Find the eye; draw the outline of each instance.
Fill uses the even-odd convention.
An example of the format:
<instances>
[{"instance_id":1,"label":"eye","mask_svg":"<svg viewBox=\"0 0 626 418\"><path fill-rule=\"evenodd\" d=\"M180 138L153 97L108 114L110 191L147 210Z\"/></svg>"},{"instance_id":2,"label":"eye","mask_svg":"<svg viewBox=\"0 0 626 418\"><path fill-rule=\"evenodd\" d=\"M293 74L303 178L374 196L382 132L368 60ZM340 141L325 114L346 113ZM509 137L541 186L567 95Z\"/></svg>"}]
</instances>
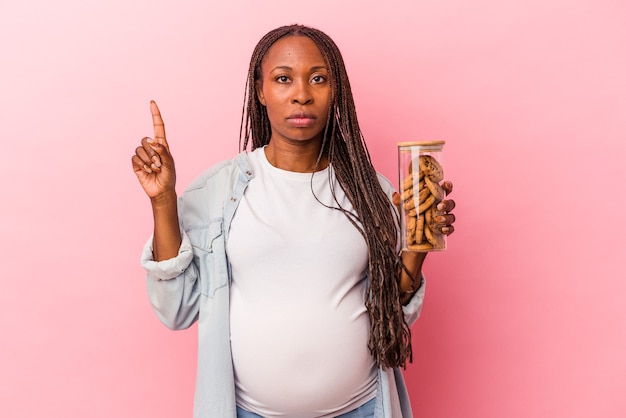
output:
<instances>
[{"instance_id":1,"label":"eye","mask_svg":"<svg viewBox=\"0 0 626 418\"><path fill-rule=\"evenodd\" d=\"M286 83L290 80L289 79L287 76L283 75L276 77L276 81L279 83Z\"/></svg>"},{"instance_id":2,"label":"eye","mask_svg":"<svg viewBox=\"0 0 626 418\"><path fill-rule=\"evenodd\" d=\"M317 84L324 83L326 80L326 76L322 75L316 75L312 77L311 81L313 84Z\"/></svg>"}]
</instances>

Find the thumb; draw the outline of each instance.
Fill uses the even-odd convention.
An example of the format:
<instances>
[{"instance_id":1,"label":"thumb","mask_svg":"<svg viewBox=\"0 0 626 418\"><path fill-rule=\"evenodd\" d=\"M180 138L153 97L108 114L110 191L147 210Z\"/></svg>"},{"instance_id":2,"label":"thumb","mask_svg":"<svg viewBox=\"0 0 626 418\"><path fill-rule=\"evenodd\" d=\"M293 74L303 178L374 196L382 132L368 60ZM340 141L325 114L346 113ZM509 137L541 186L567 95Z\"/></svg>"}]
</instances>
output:
<instances>
[{"instance_id":1,"label":"thumb","mask_svg":"<svg viewBox=\"0 0 626 418\"><path fill-rule=\"evenodd\" d=\"M401 199L400 194L397 192L393 192L392 199L393 204L399 209L400 209Z\"/></svg>"}]
</instances>

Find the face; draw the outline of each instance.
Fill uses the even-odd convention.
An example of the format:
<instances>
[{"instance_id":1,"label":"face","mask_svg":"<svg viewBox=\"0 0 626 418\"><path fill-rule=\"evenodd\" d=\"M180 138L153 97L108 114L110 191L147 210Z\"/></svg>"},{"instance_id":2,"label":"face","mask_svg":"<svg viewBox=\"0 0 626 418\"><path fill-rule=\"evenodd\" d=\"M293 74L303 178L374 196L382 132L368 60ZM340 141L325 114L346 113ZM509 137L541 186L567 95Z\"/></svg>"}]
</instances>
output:
<instances>
[{"instance_id":1,"label":"face","mask_svg":"<svg viewBox=\"0 0 626 418\"><path fill-rule=\"evenodd\" d=\"M288 36L275 42L264 57L261 65L262 75L256 86L257 94L261 104L266 107L272 131L271 141L277 140L291 142L320 141L327 121L330 102L330 85L328 71L319 48L310 38L302 36Z\"/></svg>"}]
</instances>

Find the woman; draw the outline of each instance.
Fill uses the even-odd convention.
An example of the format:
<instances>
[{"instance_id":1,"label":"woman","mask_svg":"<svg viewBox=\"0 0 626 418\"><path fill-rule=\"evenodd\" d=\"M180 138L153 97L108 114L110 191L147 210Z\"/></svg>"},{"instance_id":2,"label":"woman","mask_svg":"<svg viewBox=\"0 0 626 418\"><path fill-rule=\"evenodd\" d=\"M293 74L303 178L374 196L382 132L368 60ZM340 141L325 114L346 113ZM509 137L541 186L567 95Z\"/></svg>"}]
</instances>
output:
<instances>
[{"instance_id":1,"label":"woman","mask_svg":"<svg viewBox=\"0 0 626 418\"><path fill-rule=\"evenodd\" d=\"M147 271L150 300L160 320L173 329L185 329L198 320L199 350L194 417L411 417L410 405L399 368L404 367L412 352L409 325L418 317L425 291L421 271L425 253L399 253L396 206L399 200L390 183L374 171L359 128L347 74L338 48L328 36L316 29L294 25L272 30L259 41L251 58L240 138L244 152L209 169L194 181L177 201L174 165L158 106L151 102L155 138L144 138L132 158L133 168L153 207L154 235L144 248L142 262ZM452 233L454 200L443 200L437 226L446 234ZM452 184L444 183L449 193Z\"/></svg>"}]
</instances>

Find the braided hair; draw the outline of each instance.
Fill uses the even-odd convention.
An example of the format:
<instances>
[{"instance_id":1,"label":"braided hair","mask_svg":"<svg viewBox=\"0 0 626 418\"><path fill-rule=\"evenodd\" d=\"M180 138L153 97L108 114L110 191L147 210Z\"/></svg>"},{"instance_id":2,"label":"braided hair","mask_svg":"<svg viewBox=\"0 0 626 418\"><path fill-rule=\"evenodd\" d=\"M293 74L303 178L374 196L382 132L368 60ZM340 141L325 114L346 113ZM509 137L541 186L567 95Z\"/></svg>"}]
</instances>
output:
<instances>
[{"instance_id":1,"label":"braided hair","mask_svg":"<svg viewBox=\"0 0 626 418\"><path fill-rule=\"evenodd\" d=\"M407 360L412 361L411 335L410 330L404 319L399 288L401 265L398 249L397 212L381 187L358 123L354 102L346 69L339 49L329 36L316 29L300 25L289 25L272 30L261 39L253 51L248 72L240 130L240 148L245 151L251 143L252 150L268 145L271 135L271 128L266 108L260 103L255 90L256 82L262 78L261 63L268 51L277 40L290 36L304 36L313 40L320 50L328 70L331 87L331 104L328 111L329 115L318 160L325 153L338 181L354 209L358 222L353 218L354 214L340 208L364 237L367 244L369 256L369 285L365 304L369 314L370 326L368 347L379 367L406 367Z\"/></svg>"}]
</instances>

